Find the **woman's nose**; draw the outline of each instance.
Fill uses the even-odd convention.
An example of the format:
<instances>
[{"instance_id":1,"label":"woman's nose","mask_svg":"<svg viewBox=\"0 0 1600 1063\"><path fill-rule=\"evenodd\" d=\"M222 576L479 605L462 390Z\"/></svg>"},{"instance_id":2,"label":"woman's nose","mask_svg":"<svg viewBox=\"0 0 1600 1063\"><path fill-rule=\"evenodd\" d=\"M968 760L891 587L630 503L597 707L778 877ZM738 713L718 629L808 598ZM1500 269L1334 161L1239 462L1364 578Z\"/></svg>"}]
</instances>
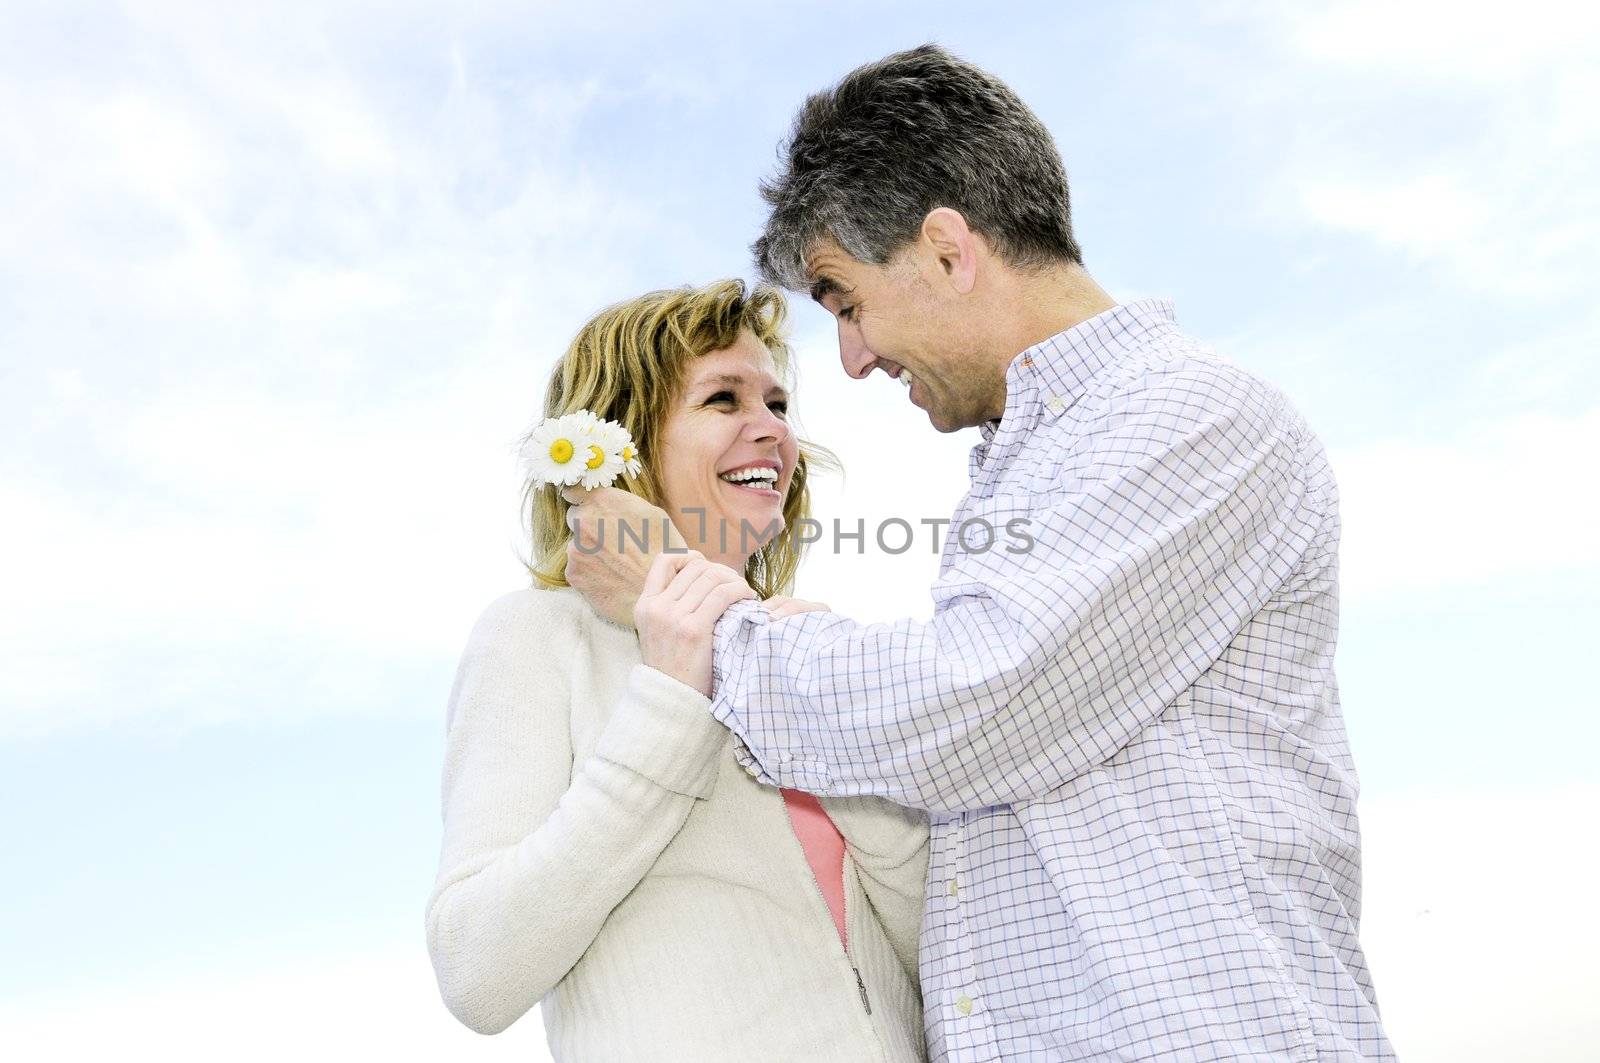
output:
<instances>
[{"instance_id":1,"label":"woman's nose","mask_svg":"<svg viewBox=\"0 0 1600 1063\"><path fill-rule=\"evenodd\" d=\"M781 442L786 438L790 430L786 420L772 411L771 407L763 406L762 411L752 422L751 430L756 441L774 440Z\"/></svg>"}]
</instances>

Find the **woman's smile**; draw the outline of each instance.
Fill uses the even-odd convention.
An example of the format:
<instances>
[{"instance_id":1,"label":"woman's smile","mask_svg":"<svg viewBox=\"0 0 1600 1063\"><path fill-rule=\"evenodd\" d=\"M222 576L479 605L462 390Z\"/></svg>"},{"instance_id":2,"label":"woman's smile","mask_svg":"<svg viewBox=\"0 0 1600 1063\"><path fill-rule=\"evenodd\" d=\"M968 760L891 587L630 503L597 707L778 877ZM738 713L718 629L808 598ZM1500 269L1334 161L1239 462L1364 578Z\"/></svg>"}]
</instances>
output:
<instances>
[{"instance_id":1,"label":"woman's smile","mask_svg":"<svg viewBox=\"0 0 1600 1063\"><path fill-rule=\"evenodd\" d=\"M676 408L662 431L660 457L666 506L689 545L740 571L752 550L759 548L773 532L752 540L751 530L782 530L784 505L798 458L798 441L787 423L788 396L778 379L772 355L753 333L745 331L731 347L697 356L684 383Z\"/></svg>"}]
</instances>

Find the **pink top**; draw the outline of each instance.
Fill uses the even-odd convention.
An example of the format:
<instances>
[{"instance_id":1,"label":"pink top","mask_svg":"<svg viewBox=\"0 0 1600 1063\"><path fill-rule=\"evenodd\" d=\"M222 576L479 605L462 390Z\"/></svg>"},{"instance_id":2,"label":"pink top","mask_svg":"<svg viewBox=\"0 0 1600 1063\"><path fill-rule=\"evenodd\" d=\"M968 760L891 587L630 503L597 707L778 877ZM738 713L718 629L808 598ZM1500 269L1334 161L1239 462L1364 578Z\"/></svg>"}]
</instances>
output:
<instances>
[{"instance_id":1,"label":"pink top","mask_svg":"<svg viewBox=\"0 0 1600 1063\"><path fill-rule=\"evenodd\" d=\"M848 948L845 923L843 869L845 846L842 836L815 796L796 790L785 788L781 790L793 829L802 846L814 877L830 909L842 943Z\"/></svg>"}]
</instances>

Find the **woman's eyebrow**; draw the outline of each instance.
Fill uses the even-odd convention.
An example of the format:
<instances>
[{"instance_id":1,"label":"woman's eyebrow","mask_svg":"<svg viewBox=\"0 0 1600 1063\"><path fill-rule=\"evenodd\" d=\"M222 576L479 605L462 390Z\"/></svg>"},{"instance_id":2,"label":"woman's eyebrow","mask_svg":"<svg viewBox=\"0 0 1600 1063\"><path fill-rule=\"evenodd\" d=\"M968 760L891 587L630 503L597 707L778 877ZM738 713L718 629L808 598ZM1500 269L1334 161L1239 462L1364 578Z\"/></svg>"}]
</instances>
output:
<instances>
[{"instance_id":1,"label":"woman's eyebrow","mask_svg":"<svg viewBox=\"0 0 1600 1063\"><path fill-rule=\"evenodd\" d=\"M722 373L700 378L696 383L697 388L710 385L743 386L749 383L749 378L741 374L733 373ZM788 394L781 384L773 383L768 387L768 393L776 392L782 394Z\"/></svg>"}]
</instances>

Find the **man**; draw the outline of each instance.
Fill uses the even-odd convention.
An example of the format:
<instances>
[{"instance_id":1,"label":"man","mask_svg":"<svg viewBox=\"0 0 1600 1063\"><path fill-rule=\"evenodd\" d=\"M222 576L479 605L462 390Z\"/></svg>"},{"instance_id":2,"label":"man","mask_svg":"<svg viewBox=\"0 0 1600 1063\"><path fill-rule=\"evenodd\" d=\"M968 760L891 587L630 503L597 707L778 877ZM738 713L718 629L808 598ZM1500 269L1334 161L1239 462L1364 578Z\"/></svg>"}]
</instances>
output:
<instances>
[{"instance_id":1,"label":"man","mask_svg":"<svg viewBox=\"0 0 1600 1063\"><path fill-rule=\"evenodd\" d=\"M1066 177L1049 132L1003 83L931 45L863 67L804 104L786 148L784 171L762 190L773 210L754 252L765 277L811 294L836 317L843 367L859 380L877 369L901 380L937 430L981 429L968 465L973 485L949 524L931 621L862 625L824 610L771 619L759 602L738 602L715 623L713 713L739 736L742 762L762 782L836 795L873 794L930 812L933 841L920 964L933 1060L1390 1060L1358 934L1360 890L1356 786L1333 670L1337 620L1338 490L1320 443L1283 396L1180 333L1164 300L1118 306L1086 273L1071 227ZM628 618L649 559L576 548L568 577L605 613ZM661 518L623 491L600 491L575 509L574 524ZM1031 546L962 544L960 525L1000 527L1024 519Z\"/></svg>"}]
</instances>

